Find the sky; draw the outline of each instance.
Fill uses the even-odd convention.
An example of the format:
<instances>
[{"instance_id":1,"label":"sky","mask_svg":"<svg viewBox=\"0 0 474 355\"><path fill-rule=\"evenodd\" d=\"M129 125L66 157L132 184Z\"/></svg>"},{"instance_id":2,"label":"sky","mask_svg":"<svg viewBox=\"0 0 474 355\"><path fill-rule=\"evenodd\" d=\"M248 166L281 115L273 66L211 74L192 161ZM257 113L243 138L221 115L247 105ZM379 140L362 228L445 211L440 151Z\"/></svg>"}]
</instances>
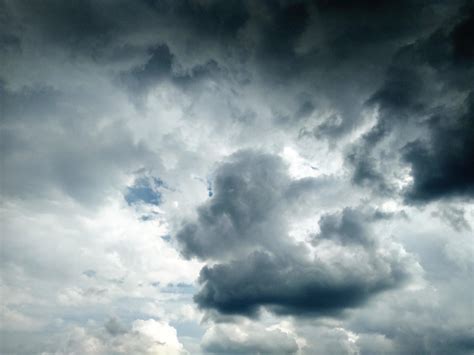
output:
<instances>
[{"instance_id":1,"label":"sky","mask_svg":"<svg viewBox=\"0 0 474 355\"><path fill-rule=\"evenodd\" d=\"M0 297L0 353L5 354L457 354L474 354L474 7L472 1L406 0L270 0L266 1L168 0L0 0Z\"/></svg>"}]
</instances>

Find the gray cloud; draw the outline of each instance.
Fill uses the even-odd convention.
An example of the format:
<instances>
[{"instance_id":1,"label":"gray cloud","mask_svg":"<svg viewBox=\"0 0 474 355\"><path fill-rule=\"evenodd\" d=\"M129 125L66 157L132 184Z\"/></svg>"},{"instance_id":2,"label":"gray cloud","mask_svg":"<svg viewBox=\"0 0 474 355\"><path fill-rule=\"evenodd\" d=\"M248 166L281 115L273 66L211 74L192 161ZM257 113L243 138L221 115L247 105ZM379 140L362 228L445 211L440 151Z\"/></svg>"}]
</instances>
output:
<instances>
[{"instance_id":1,"label":"gray cloud","mask_svg":"<svg viewBox=\"0 0 474 355\"><path fill-rule=\"evenodd\" d=\"M392 65L388 68L384 85L367 101L367 105L376 105L380 111L377 123L362 139L362 144L353 150L348 156L348 160L354 167L353 182L362 185L373 185L378 190L390 194L397 193L390 185L390 171L379 162L387 159L396 162L396 154L388 155L385 150L399 151L399 157L412 168L413 184L402 191L408 203L424 203L443 198L472 196L473 176L469 157L474 153L471 140L467 138L473 135L472 102L472 93L468 82L472 80L474 71L464 39L472 29L473 10L467 6L461 10L462 15L451 19L427 36L412 44L402 47L394 57ZM451 100L454 93L463 99ZM387 143L394 137L394 143ZM410 133L404 126L412 129Z\"/></svg>"},{"instance_id":2,"label":"gray cloud","mask_svg":"<svg viewBox=\"0 0 474 355\"><path fill-rule=\"evenodd\" d=\"M232 78L231 83L260 84L259 77L266 83L280 83L290 87L296 112L287 112L288 105L276 105L275 110L288 119L275 119L285 125L299 121L315 108L318 113L330 110L336 112L330 117L339 117L340 121L335 125L328 119L308 120L316 136L336 138L351 132L359 118L364 102L377 87L378 77L400 46L431 29L460 7L457 1L444 5L407 1L382 3L367 1L355 6L341 2L312 1L287 1L256 4L251 2L183 1L104 2L99 5L94 2L64 4L56 1L47 1L40 5L21 2L8 4L13 14L22 13L28 20L30 27L40 31L43 41L70 49L74 55L84 56L103 63L121 60L127 62L125 80L132 93L138 93L171 76L177 86L186 86L219 70ZM309 98L301 103L296 97L305 92ZM128 53L128 60L118 53ZM129 66L140 60L139 66ZM364 58L371 58L369 66ZM350 10L351 16L344 15ZM281 91L276 86L275 93ZM150 32L158 34L151 37Z\"/></svg>"},{"instance_id":3,"label":"gray cloud","mask_svg":"<svg viewBox=\"0 0 474 355\"><path fill-rule=\"evenodd\" d=\"M465 217L465 212L462 208L458 208L454 206L442 206L438 212L434 212L433 215L447 222L454 230L458 231L467 230L471 230L471 227Z\"/></svg>"},{"instance_id":4,"label":"gray cloud","mask_svg":"<svg viewBox=\"0 0 474 355\"><path fill-rule=\"evenodd\" d=\"M315 237L316 241L323 239L336 240L343 245L348 244L354 244L369 245L374 243L373 237L368 229L367 224L371 223L370 219L361 212L356 210L346 208L340 213L324 215L319 222L320 232Z\"/></svg>"},{"instance_id":5,"label":"gray cloud","mask_svg":"<svg viewBox=\"0 0 474 355\"><path fill-rule=\"evenodd\" d=\"M436 353L463 354L472 352L472 281L473 169L473 5L468 1L281 0L277 1L160 0L46 1L0 0L0 223L2 227L0 331L3 340L0 351L8 353L57 352L96 353L161 351L198 353L202 352L287 353ZM169 334L170 348L163 347L163 333Z\"/></svg>"},{"instance_id":6,"label":"gray cloud","mask_svg":"<svg viewBox=\"0 0 474 355\"><path fill-rule=\"evenodd\" d=\"M37 197L59 190L85 204L98 203L102 198L99 192L121 185L125 175L141 168L148 162L153 166L160 166L159 158L142 142L134 142L131 133L122 122L108 122L107 118L102 120L104 125L101 129L91 130L90 125L96 125L95 116L103 115L101 104L94 105L88 100L87 115L75 105L88 99L79 94L73 99L64 100L65 94L47 87L24 87L17 91L10 89L2 84L0 91L0 99L2 106L2 142L0 146L3 159L2 194L23 196L28 195ZM56 126L53 130L49 125Z\"/></svg>"},{"instance_id":7,"label":"gray cloud","mask_svg":"<svg viewBox=\"0 0 474 355\"><path fill-rule=\"evenodd\" d=\"M428 123L431 130L431 135L427 143L420 140L409 143L404 150L404 158L412 167L414 183L407 192L407 197L411 202L422 201L428 201L439 198L452 196L457 197L472 197L474 193L474 170L471 157L474 156L474 145L471 138L474 133L474 93L470 93L466 101L466 113L457 119L446 119L435 117Z\"/></svg>"},{"instance_id":8,"label":"gray cloud","mask_svg":"<svg viewBox=\"0 0 474 355\"><path fill-rule=\"evenodd\" d=\"M338 265L331 265L329 261L311 257L309 247L291 240L288 234L288 216L284 209L288 204L287 193L291 190L291 196L308 191L301 182L296 182L300 189L294 188L295 182L291 181L280 158L252 151L237 152L218 167L215 174L215 194L205 205L198 207L198 221L186 223L176 236L181 245L185 256L222 261L214 265L204 267L201 271L199 281L202 287L195 297L195 301L204 309L215 309L223 313L254 315L262 305L278 313L302 314L309 313L337 313L345 308L362 304L375 294L388 289L400 286L409 276L408 266L410 258L401 258L395 254L387 257L379 254L379 247L368 226L372 219L361 212L346 209L342 213L325 216L319 221L321 232L313 238L316 250L324 248L322 240L328 240L334 249L329 252L340 259ZM342 245L367 263L364 267L354 265L354 258L336 249Z\"/></svg>"},{"instance_id":9,"label":"gray cloud","mask_svg":"<svg viewBox=\"0 0 474 355\"><path fill-rule=\"evenodd\" d=\"M218 264L211 267L205 267L201 272L199 281L203 286L194 299L201 308L213 308L223 313L254 315L263 305L277 313L283 314L306 315L337 314L345 308L359 306L364 303L375 294L401 285L407 277L407 272L402 265L397 265L395 261L369 260L368 270L351 270L349 265L332 268L322 263L299 262L293 259L287 260L283 257L275 257L266 253L255 253L244 259L226 264ZM388 267L388 271L381 270Z\"/></svg>"},{"instance_id":10,"label":"gray cloud","mask_svg":"<svg viewBox=\"0 0 474 355\"><path fill-rule=\"evenodd\" d=\"M198 221L188 223L177 233L176 237L183 247L183 254L188 257L196 256L204 259L210 257L222 258L226 254L234 256L241 251L252 250L256 247L267 247L271 244L283 243L286 226L276 220L271 221L272 217L279 213L283 213L279 206L290 183L289 178L286 174L284 164L279 157L247 151L242 151L233 155L217 169L213 184L213 196L208 203L198 208Z\"/></svg>"},{"instance_id":11,"label":"gray cloud","mask_svg":"<svg viewBox=\"0 0 474 355\"><path fill-rule=\"evenodd\" d=\"M106 322L104 326L106 330L110 335L115 336L127 333L128 331L126 327L116 318L111 318Z\"/></svg>"}]
</instances>

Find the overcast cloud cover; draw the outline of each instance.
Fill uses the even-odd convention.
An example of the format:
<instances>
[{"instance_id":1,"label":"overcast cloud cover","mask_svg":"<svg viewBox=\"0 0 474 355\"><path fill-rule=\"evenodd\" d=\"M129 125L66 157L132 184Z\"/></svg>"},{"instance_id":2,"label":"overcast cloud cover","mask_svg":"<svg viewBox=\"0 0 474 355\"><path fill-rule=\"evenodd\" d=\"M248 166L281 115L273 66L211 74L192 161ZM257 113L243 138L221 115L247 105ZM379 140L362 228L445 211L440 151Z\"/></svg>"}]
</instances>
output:
<instances>
[{"instance_id":1,"label":"overcast cloud cover","mask_svg":"<svg viewBox=\"0 0 474 355\"><path fill-rule=\"evenodd\" d=\"M208 0L70 0L0 0L0 183L1 271L0 354L474 354L474 6L471 1L403 0L226 1Z\"/></svg>"}]
</instances>

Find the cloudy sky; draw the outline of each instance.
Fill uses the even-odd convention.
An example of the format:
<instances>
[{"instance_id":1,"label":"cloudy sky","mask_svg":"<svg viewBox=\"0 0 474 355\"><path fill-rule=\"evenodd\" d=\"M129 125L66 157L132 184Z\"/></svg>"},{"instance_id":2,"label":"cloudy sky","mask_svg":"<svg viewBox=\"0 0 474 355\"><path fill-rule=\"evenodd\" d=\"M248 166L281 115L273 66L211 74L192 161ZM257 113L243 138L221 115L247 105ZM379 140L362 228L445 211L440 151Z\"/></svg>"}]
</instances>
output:
<instances>
[{"instance_id":1,"label":"cloudy sky","mask_svg":"<svg viewBox=\"0 0 474 355\"><path fill-rule=\"evenodd\" d=\"M1 271L0 354L472 354L474 350L474 204L474 8L471 1L409 0L220 1L214 0L70 0L0 0L0 183Z\"/></svg>"}]
</instances>

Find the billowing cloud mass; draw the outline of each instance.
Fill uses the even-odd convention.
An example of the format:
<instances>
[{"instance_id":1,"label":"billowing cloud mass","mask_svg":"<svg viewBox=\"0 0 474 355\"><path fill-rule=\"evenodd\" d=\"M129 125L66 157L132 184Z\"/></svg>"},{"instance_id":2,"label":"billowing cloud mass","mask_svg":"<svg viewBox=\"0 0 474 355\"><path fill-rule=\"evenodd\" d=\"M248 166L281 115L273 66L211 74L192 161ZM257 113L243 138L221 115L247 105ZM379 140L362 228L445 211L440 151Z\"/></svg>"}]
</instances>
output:
<instances>
[{"instance_id":1,"label":"billowing cloud mass","mask_svg":"<svg viewBox=\"0 0 474 355\"><path fill-rule=\"evenodd\" d=\"M401 246L388 241L383 235L373 236L369 227L371 220L356 210L348 209L321 217L319 234L307 236L313 246L292 240L288 234L288 220L291 216L292 204L299 194L318 193L318 189L328 188L316 178L305 178L304 182L290 179L281 158L252 151L238 151L215 172L214 197L198 208L198 221L187 223L175 236L183 246L184 255L219 261L211 266L206 266L201 270L199 282L203 286L194 299L201 308L214 308L223 313L254 314L260 306L267 306L279 313L330 313L362 304L374 294L401 285L416 267Z\"/></svg>"},{"instance_id":2,"label":"billowing cloud mass","mask_svg":"<svg viewBox=\"0 0 474 355\"><path fill-rule=\"evenodd\" d=\"M166 0L44 1L0 0L0 299L0 352L8 354L381 354L471 354L474 350L473 268L474 184L474 7L471 1L277 0L272 1Z\"/></svg>"},{"instance_id":3,"label":"billowing cloud mass","mask_svg":"<svg viewBox=\"0 0 474 355\"><path fill-rule=\"evenodd\" d=\"M103 327L93 327L89 328L75 327L69 329L65 339L60 339L60 348L49 351L42 352L42 354L56 354L59 349L60 353L71 354L113 354L117 353L150 354L185 354L182 344L178 341L175 329L167 324L160 321L156 321L152 319L146 320L135 320L132 325L132 329L127 329L113 318L107 321Z\"/></svg>"},{"instance_id":4,"label":"billowing cloud mass","mask_svg":"<svg viewBox=\"0 0 474 355\"><path fill-rule=\"evenodd\" d=\"M281 329L280 325L266 328L262 326L247 324L245 322L237 325L232 324L214 325L207 330L203 337L203 348L208 352L214 354L219 354L223 353L228 354L257 353L296 354L299 351L298 340L294 335L286 329Z\"/></svg>"}]
</instances>

